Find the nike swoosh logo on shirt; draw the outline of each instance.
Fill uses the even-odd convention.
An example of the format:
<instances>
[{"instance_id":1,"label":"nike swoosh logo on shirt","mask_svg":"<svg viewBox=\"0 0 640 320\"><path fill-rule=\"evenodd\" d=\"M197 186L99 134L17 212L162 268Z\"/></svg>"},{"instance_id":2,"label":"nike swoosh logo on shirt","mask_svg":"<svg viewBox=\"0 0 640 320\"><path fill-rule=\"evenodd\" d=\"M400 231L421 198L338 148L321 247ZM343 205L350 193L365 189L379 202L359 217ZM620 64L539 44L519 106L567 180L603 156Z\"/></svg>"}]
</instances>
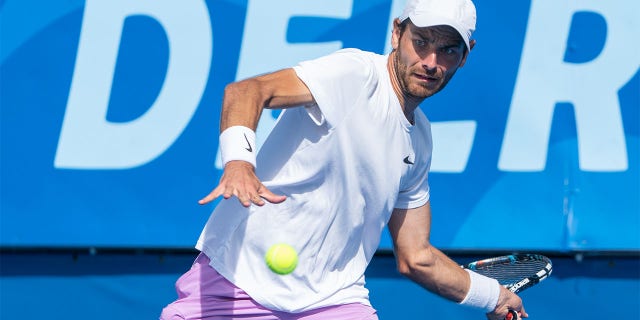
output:
<instances>
[{"instance_id":1,"label":"nike swoosh logo on shirt","mask_svg":"<svg viewBox=\"0 0 640 320\"><path fill-rule=\"evenodd\" d=\"M245 139L247 143L248 147L244 149L250 152L252 152L253 149L249 141L248 142L248 137L247 139L246 134L244 134Z\"/></svg>"},{"instance_id":2,"label":"nike swoosh logo on shirt","mask_svg":"<svg viewBox=\"0 0 640 320\"><path fill-rule=\"evenodd\" d=\"M411 161L410 162L409 156L408 156L404 158L403 161L404 163L412 165L415 163Z\"/></svg>"}]
</instances>

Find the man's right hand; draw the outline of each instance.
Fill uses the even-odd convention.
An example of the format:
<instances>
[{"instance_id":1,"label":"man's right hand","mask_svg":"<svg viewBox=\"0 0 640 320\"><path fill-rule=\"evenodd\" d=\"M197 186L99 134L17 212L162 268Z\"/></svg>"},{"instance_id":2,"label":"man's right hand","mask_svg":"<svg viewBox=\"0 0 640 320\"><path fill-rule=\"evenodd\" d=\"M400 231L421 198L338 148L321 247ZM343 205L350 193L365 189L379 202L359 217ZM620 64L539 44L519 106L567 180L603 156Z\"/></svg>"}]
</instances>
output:
<instances>
[{"instance_id":1,"label":"man's right hand","mask_svg":"<svg viewBox=\"0 0 640 320\"><path fill-rule=\"evenodd\" d=\"M510 310L516 311L519 315L518 319L521 318L527 318L528 316L523 306L521 298L507 289L501 286L501 289L497 305L493 312L487 314L487 319L496 320L504 320Z\"/></svg>"},{"instance_id":2,"label":"man's right hand","mask_svg":"<svg viewBox=\"0 0 640 320\"><path fill-rule=\"evenodd\" d=\"M237 197L240 202L243 206L248 207L252 204L260 206L265 204L265 200L271 203L280 203L287 199L285 195L277 195L273 193L265 187L255 174L253 166L249 163L244 161L229 161L225 167L219 185L205 197L197 202L202 205L209 203L222 195L226 200L233 196Z\"/></svg>"}]
</instances>

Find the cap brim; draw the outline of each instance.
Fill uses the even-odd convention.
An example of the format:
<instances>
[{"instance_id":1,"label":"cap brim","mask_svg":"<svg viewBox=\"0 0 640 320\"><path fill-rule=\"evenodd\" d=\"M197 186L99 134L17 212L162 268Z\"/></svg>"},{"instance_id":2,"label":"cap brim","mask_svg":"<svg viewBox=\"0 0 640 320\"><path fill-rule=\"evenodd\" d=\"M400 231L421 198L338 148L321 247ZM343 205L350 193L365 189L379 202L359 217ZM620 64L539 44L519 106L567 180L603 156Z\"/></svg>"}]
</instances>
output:
<instances>
[{"instance_id":1,"label":"cap brim","mask_svg":"<svg viewBox=\"0 0 640 320\"><path fill-rule=\"evenodd\" d=\"M455 29L460 35L464 42L468 50L470 50L469 37L465 31L466 29L461 26L454 21L445 17L440 16L436 15L431 15L422 11L418 17L414 14L408 16L413 24L418 27L430 27L442 25L446 25L451 27ZM400 17L401 22L408 17Z\"/></svg>"}]
</instances>

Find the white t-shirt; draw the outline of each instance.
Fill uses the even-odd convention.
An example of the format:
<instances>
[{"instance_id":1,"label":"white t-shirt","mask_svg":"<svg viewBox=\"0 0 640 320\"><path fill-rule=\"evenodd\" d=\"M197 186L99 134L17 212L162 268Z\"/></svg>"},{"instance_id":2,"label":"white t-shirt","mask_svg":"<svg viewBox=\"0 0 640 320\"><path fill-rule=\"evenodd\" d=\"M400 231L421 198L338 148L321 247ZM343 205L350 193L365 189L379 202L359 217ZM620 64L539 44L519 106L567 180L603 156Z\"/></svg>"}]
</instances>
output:
<instances>
[{"instance_id":1,"label":"white t-shirt","mask_svg":"<svg viewBox=\"0 0 640 320\"><path fill-rule=\"evenodd\" d=\"M430 124L420 109L415 110L415 125L411 125L404 115L392 87L386 65L389 57L353 49L345 49L315 60L303 62L294 68L299 78L308 86L318 105L286 109L280 116L275 127L258 153L256 174L271 191L288 197L283 203L243 208L236 199L222 200L213 212L202 233L196 247L211 259L211 266L262 305L271 309L292 312L300 312L325 306L357 302L370 305L364 277L365 269L378 247L381 234L394 208L414 208L424 205L429 199L428 173L432 149ZM276 243L288 243L299 253L299 264L292 274L283 276L270 272L264 261L264 256L269 247Z\"/></svg>"}]
</instances>

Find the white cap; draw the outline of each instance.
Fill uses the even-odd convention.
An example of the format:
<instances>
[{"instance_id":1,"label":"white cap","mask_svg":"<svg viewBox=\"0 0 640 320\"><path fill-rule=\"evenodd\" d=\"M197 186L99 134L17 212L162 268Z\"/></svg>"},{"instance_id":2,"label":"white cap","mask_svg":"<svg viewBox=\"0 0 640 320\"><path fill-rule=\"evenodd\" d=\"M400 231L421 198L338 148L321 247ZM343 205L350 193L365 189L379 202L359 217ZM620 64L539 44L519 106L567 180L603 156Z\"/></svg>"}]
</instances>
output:
<instances>
[{"instance_id":1,"label":"white cap","mask_svg":"<svg viewBox=\"0 0 640 320\"><path fill-rule=\"evenodd\" d=\"M452 27L457 30L462 37L468 49L471 36L475 29L476 21L476 10L474 5L471 0L408 0L402 15L398 18L402 22L408 18L410 18L413 24L419 27L428 27L440 25L447 25Z\"/></svg>"}]
</instances>

